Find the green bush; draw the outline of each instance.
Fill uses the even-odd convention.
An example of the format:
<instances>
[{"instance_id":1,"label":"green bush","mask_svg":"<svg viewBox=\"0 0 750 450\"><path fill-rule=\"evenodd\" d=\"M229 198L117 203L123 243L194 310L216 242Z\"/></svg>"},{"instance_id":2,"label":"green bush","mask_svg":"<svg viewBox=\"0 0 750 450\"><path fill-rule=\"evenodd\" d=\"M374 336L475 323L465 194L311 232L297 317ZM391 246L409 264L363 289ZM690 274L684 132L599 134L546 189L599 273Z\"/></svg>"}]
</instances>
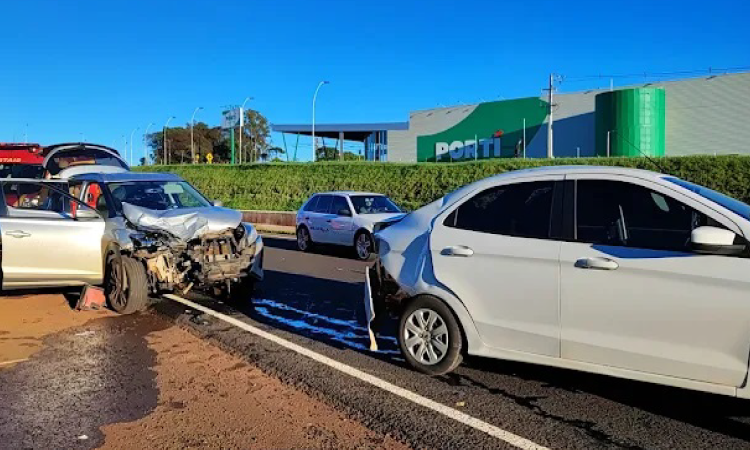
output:
<instances>
[{"instance_id":1,"label":"green bush","mask_svg":"<svg viewBox=\"0 0 750 450\"><path fill-rule=\"evenodd\" d=\"M199 188L208 198L222 200L227 207L239 209L272 210L296 210L314 192L336 190L355 190L385 193L406 209L412 210L430 202L461 186L492 175L512 170L549 165L605 165L631 167L664 172L703 185L741 200L750 203L750 156L727 156L705 156L671 157L652 160L641 158L520 159L502 159L486 161L458 163L426 163L414 164L359 162L275 163L239 165L183 165L138 167L139 171L158 171L178 174Z\"/></svg>"}]
</instances>

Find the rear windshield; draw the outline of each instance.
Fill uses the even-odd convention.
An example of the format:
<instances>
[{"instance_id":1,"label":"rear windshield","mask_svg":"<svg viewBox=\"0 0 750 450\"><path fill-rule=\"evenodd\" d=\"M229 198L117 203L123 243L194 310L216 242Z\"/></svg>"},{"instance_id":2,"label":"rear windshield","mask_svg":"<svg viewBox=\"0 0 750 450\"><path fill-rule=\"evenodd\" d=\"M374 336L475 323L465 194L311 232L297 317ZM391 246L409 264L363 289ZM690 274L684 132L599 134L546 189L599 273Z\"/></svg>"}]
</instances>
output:
<instances>
[{"instance_id":1,"label":"rear windshield","mask_svg":"<svg viewBox=\"0 0 750 450\"><path fill-rule=\"evenodd\" d=\"M93 149L81 148L72 150L63 150L52 156L48 162L46 168L50 175L55 176L61 171L67 168L72 167L86 165L99 165L116 167L128 169L122 160L105 151Z\"/></svg>"},{"instance_id":2,"label":"rear windshield","mask_svg":"<svg viewBox=\"0 0 750 450\"><path fill-rule=\"evenodd\" d=\"M664 179L689 190L747 219L750 219L750 205L738 200L713 190L675 177L665 177Z\"/></svg>"},{"instance_id":3,"label":"rear windshield","mask_svg":"<svg viewBox=\"0 0 750 450\"><path fill-rule=\"evenodd\" d=\"M360 195L349 196L357 214L369 214L392 213L397 213L401 212L400 208L390 199L386 196Z\"/></svg>"}]
</instances>

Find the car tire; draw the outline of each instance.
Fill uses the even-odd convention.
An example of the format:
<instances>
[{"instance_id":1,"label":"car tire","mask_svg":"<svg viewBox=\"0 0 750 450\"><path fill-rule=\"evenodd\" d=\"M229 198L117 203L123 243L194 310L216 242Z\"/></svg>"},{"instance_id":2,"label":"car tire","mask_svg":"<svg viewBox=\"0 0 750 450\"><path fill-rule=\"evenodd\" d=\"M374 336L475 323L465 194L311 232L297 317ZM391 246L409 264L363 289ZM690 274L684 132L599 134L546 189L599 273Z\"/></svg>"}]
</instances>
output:
<instances>
[{"instance_id":1,"label":"car tire","mask_svg":"<svg viewBox=\"0 0 750 450\"><path fill-rule=\"evenodd\" d=\"M250 305L253 292L254 292L255 284L256 280L249 275L239 279L237 282L233 282L227 297L232 304L240 306L245 305Z\"/></svg>"},{"instance_id":2,"label":"car tire","mask_svg":"<svg viewBox=\"0 0 750 450\"><path fill-rule=\"evenodd\" d=\"M373 239L371 234L368 231L362 230L357 232L354 239L354 254L357 259L362 261L366 261L370 260L372 254L374 249Z\"/></svg>"},{"instance_id":3,"label":"car tire","mask_svg":"<svg viewBox=\"0 0 750 450\"><path fill-rule=\"evenodd\" d=\"M463 336L458 322L450 308L442 301L432 296L425 295L417 297L406 306L401 313L398 328L398 341L401 352L409 365L421 372L431 376L443 375L452 371L462 363Z\"/></svg>"},{"instance_id":4,"label":"car tire","mask_svg":"<svg viewBox=\"0 0 750 450\"><path fill-rule=\"evenodd\" d=\"M105 294L112 309L121 314L131 314L145 309L148 304L148 282L145 268L142 263L135 259L124 255L117 256L113 254L108 258L105 281Z\"/></svg>"},{"instance_id":5,"label":"car tire","mask_svg":"<svg viewBox=\"0 0 750 450\"><path fill-rule=\"evenodd\" d=\"M304 225L297 228L296 234L297 238L297 245L299 250L305 252L310 252L313 246L313 242L310 235L309 229Z\"/></svg>"}]
</instances>

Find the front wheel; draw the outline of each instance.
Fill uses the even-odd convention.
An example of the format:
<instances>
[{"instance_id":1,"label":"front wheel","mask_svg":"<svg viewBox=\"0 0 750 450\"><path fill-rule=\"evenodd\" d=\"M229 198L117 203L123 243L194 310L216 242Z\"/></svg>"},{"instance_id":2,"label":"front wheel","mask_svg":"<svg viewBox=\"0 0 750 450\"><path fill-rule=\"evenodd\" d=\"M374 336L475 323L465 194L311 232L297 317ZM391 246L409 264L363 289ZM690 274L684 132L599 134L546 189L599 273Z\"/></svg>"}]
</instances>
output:
<instances>
[{"instance_id":1,"label":"front wheel","mask_svg":"<svg viewBox=\"0 0 750 450\"><path fill-rule=\"evenodd\" d=\"M453 371L462 361L461 351L463 343L462 335L457 321L452 312L443 302L432 296L420 296L410 303L402 312L400 317L398 339L401 352L405 359L412 367L421 372L433 376L442 375Z\"/></svg>"},{"instance_id":2,"label":"front wheel","mask_svg":"<svg viewBox=\"0 0 750 450\"><path fill-rule=\"evenodd\" d=\"M370 233L365 231L361 231L356 235L354 243L356 257L360 260L365 261L369 259L374 247L372 237Z\"/></svg>"},{"instance_id":3,"label":"front wheel","mask_svg":"<svg viewBox=\"0 0 750 450\"><path fill-rule=\"evenodd\" d=\"M124 255L113 255L109 256L106 269L105 294L110 305L115 311L121 314L131 314L145 309L148 303L148 283L145 268L138 260Z\"/></svg>"}]
</instances>

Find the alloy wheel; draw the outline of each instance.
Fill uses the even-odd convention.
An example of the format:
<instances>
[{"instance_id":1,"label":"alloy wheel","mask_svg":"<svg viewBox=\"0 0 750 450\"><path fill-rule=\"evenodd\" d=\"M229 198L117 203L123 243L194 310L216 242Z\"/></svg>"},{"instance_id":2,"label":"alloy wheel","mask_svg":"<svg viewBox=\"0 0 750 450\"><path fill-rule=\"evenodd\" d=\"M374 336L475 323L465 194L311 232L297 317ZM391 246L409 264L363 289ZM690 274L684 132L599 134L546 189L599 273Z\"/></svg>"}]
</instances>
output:
<instances>
[{"instance_id":1,"label":"alloy wheel","mask_svg":"<svg viewBox=\"0 0 750 450\"><path fill-rule=\"evenodd\" d=\"M372 244L371 246L371 240L367 234L363 233L358 236L356 243L356 248L357 254L360 259L366 259L370 256Z\"/></svg>"},{"instance_id":2,"label":"alloy wheel","mask_svg":"<svg viewBox=\"0 0 750 450\"><path fill-rule=\"evenodd\" d=\"M405 322L402 332L405 346L410 355L418 362L425 365L435 365L444 359L449 349L449 338L448 329L444 320L438 313L430 309L423 308L415 311L410 315Z\"/></svg>"},{"instance_id":3,"label":"alloy wheel","mask_svg":"<svg viewBox=\"0 0 750 450\"><path fill-rule=\"evenodd\" d=\"M309 238L307 230L304 228L300 228L297 233L297 238L298 248L303 251L306 251L309 245Z\"/></svg>"}]
</instances>

